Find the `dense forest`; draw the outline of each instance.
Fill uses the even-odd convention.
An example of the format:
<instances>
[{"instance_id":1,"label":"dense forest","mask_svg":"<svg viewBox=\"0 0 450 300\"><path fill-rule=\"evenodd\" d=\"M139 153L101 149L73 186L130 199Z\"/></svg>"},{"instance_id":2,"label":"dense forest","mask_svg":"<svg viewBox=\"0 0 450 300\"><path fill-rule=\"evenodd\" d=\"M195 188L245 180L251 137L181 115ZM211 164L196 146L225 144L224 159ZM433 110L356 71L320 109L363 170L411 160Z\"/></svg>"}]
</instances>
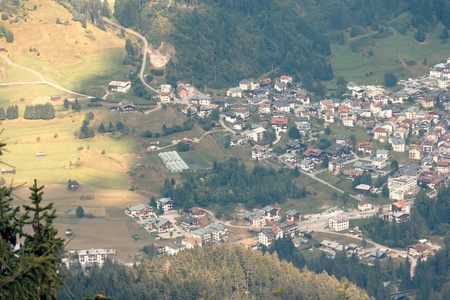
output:
<instances>
[{"instance_id":1,"label":"dense forest","mask_svg":"<svg viewBox=\"0 0 450 300\"><path fill-rule=\"evenodd\" d=\"M260 166L256 166L250 170L242 163L239 163L237 159L233 158L223 163L214 162L212 170L201 170L186 173L184 182L181 184L174 185L175 181L166 180L164 185L161 189L162 196L172 198L177 206L187 210L194 206L209 207L207 206L218 205L218 218L229 204L245 203L248 208L253 208L258 205L263 206L276 203L282 203L289 198L299 199L306 196L306 187L300 188L292 181L295 172L284 169L278 171Z\"/></svg>"},{"instance_id":2,"label":"dense forest","mask_svg":"<svg viewBox=\"0 0 450 300\"><path fill-rule=\"evenodd\" d=\"M114 15L122 25L134 28L146 35L150 42L157 48L163 41L173 44L177 52L176 58L167 65L166 78L169 83L173 83L182 78L186 80L195 77L196 83L213 87L222 87L237 82L245 77L259 77L275 68L275 75L286 73L297 76L306 83L307 88L314 89L312 82L333 79L333 71L328 61L331 56L330 43L337 42L344 42L342 31L351 29L351 36L355 37L362 34L361 28L369 27L377 33L377 38L390 35L390 26L403 35L410 30L422 35L430 30L440 21L450 29L450 20L444 17L450 15L450 3L445 0L363 0L326 0L322 1L304 0L291 1L269 0L174 0L168 9L163 0L156 4L147 0L116 0ZM389 23L402 13L407 13L409 17L396 22ZM361 47L356 43L353 48Z\"/></svg>"},{"instance_id":3,"label":"dense forest","mask_svg":"<svg viewBox=\"0 0 450 300\"><path fill-rule=\"evenodd\" d=\"M274 299L278 298L289 299L369 299L366 293L344 279L340 281L324 273L316 274L305 269L301 271L285 260L279 260L276 254L271 255L245 248L241 246L228 244L221 244L183 251L175 256L159 256L149 260L145 260L138 266L132 268L121 266L107 262L102 269L95 268L85 277L79 267L61 273L71 275L66 278L67 288L67 295L63 290L58 293L58 299L80 299L87 294L93 295L99 290L103 290L107 296L112 296L114 300L128 299L206 299L212 296L213 299Z\"/></svg>"}]
</instances>

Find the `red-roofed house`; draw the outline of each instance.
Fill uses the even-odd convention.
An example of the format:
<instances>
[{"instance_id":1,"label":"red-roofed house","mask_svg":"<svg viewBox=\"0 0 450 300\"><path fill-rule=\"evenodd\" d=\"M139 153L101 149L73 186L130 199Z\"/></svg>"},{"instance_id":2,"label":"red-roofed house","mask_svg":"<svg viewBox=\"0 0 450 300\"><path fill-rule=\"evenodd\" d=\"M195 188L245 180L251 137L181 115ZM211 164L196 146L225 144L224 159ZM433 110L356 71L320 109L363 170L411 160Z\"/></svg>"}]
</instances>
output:
<instances>
[{"instance_id":1,"label":"red-roofed house","mask_svg":"<svg viewBox=\"0 0 450 300\"><path fill-rule=\"evenodd\" d=\"M267 79L262 79L260 82L260 86L263 87L270 85L271 81L271 79L269 78L265 78Z\"/></svg>"},{"instance_id":2,"label":"red-roofed house","mask_svg":"<svg viewBox=\"0 0 450 300\"><path fill-rule=\"evenodd\" d=\"M359 142L361 143L357 143L357 150L363 152L367 155L372 155L373 149L373 143L371 142Z\"/></svg>"},{"instance_id":3,"label":"red-roofed house","mask_svg":"<svg viewBox=\"0 0 450 300\"><path fill-rule=\"evenodd\" d=\"M273 118L271 122L272 127L276 130L279 131L286 131L288 127L288 119L286 118Z\"/></svg>"},{"instance_id":4,"label":"red-roofed house","mask_svg":"<svg viewBox=\"0 0 450 300\"><path fill-rule=\"evenodd\" d=\"M288 83L292 83L292 78L291 76L283 75L280 78L280 82L282 82L288 84Z\"/></svg>"},{"instance_id":5,"label":"red-roofed house","mask_svg":"<svg viewBox=\"0 0 450 300\"><path fill-rule=\"evenodd\" d=\"M448 160L442 159L438 161L436 170L441 173L448 173L449 171L449 164Z\"/></svg>"}]
</instances>

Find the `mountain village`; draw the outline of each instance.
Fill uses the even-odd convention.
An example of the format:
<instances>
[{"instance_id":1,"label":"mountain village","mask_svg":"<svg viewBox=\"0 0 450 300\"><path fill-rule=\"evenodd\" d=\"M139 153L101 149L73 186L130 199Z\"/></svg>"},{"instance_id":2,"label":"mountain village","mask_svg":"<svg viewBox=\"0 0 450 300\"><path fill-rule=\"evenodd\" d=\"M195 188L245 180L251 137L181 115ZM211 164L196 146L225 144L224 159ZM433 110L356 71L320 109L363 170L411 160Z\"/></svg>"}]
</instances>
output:
<instances>
[{"instance_id":1,"label":"mountain village","mask_svg":"<svg viewBox=\"0 0 450 300\"><path fill-rule=\"evenodd\" d=\"M398 83L402 88L394 92L382 86L361 86L353 82L346 83L348 92L343 99L334 98L311 102L310 93L294 82L292 77L284 75L274 80L267 78L256 82L244 79L226 92L226 97L200 93L192 86L180 80L175 87L165 84L159 88L160 105L185 104L181 112L189 116L209 117L215 110L219 110L220 119L215 126L222 127L233 134L229 142L230 148L251 145L251 158L264 165L280 164L330 185L329 176L353 183L351 192L332 186L338 191L358 200L358 205L352 208L343 205L319 214L307 215L293 209L285 210L276 203L250 211L242 210L233 222L217 220L213 213L203 208L192 207L187 214L174 210L174 201L168 197L156 200L156 207L145 204L125 208L125 213L152 234L163 241L164 246L154 243L156 252L174 255L180 251L213 243L230 242L254 249L270 246L274 239L289 236L299 248L308 243L311 231L333 231L363 240L358 226L350 226L349 220L364 218L374 215L392 222L400 223L408 220L415 195L422 189L427 190L427 195L433 197L440 185L448 183L450 175L450 115L448 109L450 98L450 57L446 62L432 67L429 74L416 79L402 80ZM407 246L402 252L373 243L369 249L365 241L359 245L352 243L345 244L323 239L318 246L331 257L340 250L350 255L354 253L370 262L376 259L383 259L388 255L425 259L440 247L425 240L418 240L416 244ZM94 263L103 264L107 255L116 253L113 249L78 250L79 260L83 267L89 267ZM190 169L176 151L160 152L159 156L171 172L182 172ZM111 82L110 86L120 92L128 92L131 83ZM334 134L334 143L319 138L324 134L328 135L339 127L349 134ZM121 112L136 112L132 102L124 101L118 105ZM229 233L232 228L248 231L246 237ZM371 138L361 139L355 128L361 128ZM284 134L292 138L286 143L280 143ZM389 203L379 203L382 197ZM150 151L159 149L153 145ZM319 179L328 173L324 181ZM196 142L185 139L185 143ZM177 242L169 243L176 238Z\"/></svg>"}]
</instances>

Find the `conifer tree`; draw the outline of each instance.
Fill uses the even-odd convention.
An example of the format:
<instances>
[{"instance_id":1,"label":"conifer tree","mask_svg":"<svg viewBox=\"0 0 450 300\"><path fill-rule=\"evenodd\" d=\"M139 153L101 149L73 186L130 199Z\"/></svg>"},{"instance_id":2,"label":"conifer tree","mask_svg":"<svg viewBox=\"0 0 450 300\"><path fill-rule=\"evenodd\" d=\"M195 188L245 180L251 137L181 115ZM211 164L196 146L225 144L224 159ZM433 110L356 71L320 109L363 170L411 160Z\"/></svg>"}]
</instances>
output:
<instances>
[{"instance_id":1,"label":"conifer tree","mask_svg":"<svg viewBox=\"0 0 450 300\"><path fill-rule=\"evenodd\" d=\"M36 180L31 188L31 205L22 205L25 212L18 217L20 211L19 207L13 208L11 195L12 189L4 186L0 188L0 230L2 237L0 244L0 258L2 266L0 270L0 298L9 299L48 299L55 298L57 290L64 284L62 274L58 273L61 263L59 255L63 248L63 239L56 237L57 231L52 224L57 215L53 209L53 203L43 206L43 186L38 187ZM25 237L23 244L18 246L19 237ZM25 229L31 227L29 231Z\"/></svg>"},{"instance_id":2,"label":"conifer tree","mask_svg":"<svg viewBox=\"0 0 450 300\"><path fill-rule=\"evenodd\" d=\"M0 107L0 121L6 120L7 116L6 118L6 114L5 111L3 107Z\"/></svg>"}]
</instances>

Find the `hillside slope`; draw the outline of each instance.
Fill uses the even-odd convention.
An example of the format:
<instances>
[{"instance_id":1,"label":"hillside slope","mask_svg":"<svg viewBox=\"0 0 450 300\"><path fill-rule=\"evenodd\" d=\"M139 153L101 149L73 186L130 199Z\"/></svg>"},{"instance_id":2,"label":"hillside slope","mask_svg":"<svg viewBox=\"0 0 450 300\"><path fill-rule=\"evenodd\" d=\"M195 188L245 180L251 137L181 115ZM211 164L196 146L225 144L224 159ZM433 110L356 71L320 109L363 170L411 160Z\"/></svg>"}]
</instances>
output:
<instances>
[{"instance_id":1,"label":"hillside slope","mask_svg":"<svg viewBox=\"0 0 450 300\"><path fill-rule=\"evenodd\" d=\"M0 38L0 44L8 50L7 54L14 63L31 68L39 72L49 81L69 89L84 93L95 93L95 95L102 96L107 83L113 79L120 80L126 79L128 73L122 63L122 56L125 43L125 39L121 39L117 36L118 32L108 28L104 31L88 23L84 29L81 23L73 21L73 15L63 6L54 1L48 0L31 0L27 1L20 1L20 9L11 11L9 19L2 21L3 25L14 33L14 42L6 43L4 38ZM22 81L26 80L18 77L16 81ZM52 93L61 93L56 90ZM5 8L0 7L4 13Z\"/></svg>"},{"instance_id":2,"label":"hillside slope","mask_svg":"<svg viewBox=\"0 0 450 300\"><path fill-rule=\"evenodd\" d=\"M210 87L224 87L231 82L235 84L244 77L275 76L285 73L300 76L302 80L308 83L314 80L330 80L333 76L333 71L329 63L331 56L330 44L339 41L344 31L356 26L376 31L406 11L411 17L409 22L402 23L395 28L402 31L431 31L439 21L450 27L448 20L444 17L450 10L450 2L443 0L417 0L413 1L401 0L388 1L384 0L325 0L321 1L305 0L292 0L288 1L274 0L221 0L160 0L156 1L144 0L116 0L114 16L125 26L133 27L145 34L156 48L163 41L173 44L178 54L167 66L166 78L171 83L182 78L188 79L195 76L195 83L206 84ZM272 67L276 73L271 74Z\"/></svg>"}]
</instances>

